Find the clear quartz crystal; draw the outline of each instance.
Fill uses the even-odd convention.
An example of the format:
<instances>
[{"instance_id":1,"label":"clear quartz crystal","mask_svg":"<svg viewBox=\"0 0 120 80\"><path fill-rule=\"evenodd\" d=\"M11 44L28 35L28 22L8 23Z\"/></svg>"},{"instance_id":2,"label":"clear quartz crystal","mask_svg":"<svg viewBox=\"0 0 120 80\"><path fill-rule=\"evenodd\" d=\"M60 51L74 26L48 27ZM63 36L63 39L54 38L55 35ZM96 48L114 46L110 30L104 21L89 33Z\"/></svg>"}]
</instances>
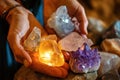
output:
<instances>
[{"instance_id":1,"label":"clear quartz crystal","mask_svg":"<svg viewBox=\"0 0 120 80\"><path fill-rule=\"evenodd\" d=\"M48 25L49 27L54 29L59 37L61 37L61 38L65 36L73 31L75 27L74 28L74 24L71 20L71 17L68 15L66 6L61 6L55 11L57 12L54 12L48 20Z\"/></svg>"},{"instance_id":2,"label":"clear quartz crystal","mask_svg":"<svg viewBox=\"0 0 120 80\"><path fill-rule=\"evenodd\" d=\"M41 32L39 28L35 27L34 27L32 31L24 42L24 46L26 50L33 51L35 51L36 47L39 45L41 37Z\"/></svg>"}]
</instances>

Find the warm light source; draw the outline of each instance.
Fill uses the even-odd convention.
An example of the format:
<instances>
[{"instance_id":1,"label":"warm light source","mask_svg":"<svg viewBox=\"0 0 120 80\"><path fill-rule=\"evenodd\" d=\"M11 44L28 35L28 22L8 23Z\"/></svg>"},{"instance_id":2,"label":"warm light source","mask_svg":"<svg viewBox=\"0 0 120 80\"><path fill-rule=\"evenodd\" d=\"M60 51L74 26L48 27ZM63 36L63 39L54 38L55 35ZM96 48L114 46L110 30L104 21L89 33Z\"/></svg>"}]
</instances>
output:
<instances>
[{"instance_id":1,"label":"warm light source","mask_svg":"<svg viewBox=\"0 0 120 80\"><path fill-rule=\"evenodd\" d=\"M42 40L40 43L39 50L38 48L39 56L39 61L50 66L62 66L64 63L64 57L56 41L55 40L51 40L47 39L48 40Z\"/></svg>"},{"instance_id":2,"label":"warm light source","mask_svg":"<svg viewBox=\"0 0 120 80\"><path fill-rule=\"evenodd\" d=\"M42 63L46 64L50 66L62 66L64 63L64 57L59 46L58 45L57 40L57 36L55 35L50 35L41 37L41 30L39 28L35 27L34 27L32 31L24 42L24 45L25 49L33 53L33 52L38 53L37 56L39 61Z\"/></svg>"}]
</instances>

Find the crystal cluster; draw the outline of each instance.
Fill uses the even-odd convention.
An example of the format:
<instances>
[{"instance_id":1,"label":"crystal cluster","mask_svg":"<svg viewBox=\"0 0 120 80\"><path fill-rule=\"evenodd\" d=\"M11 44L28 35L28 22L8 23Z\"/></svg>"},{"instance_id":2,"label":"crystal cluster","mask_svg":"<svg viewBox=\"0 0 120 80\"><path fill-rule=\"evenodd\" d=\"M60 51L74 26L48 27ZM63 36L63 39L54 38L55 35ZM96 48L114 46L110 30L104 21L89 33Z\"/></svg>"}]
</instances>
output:
<instances>
[{"instance_id":1,"label":"crystal cluster","mask_svg":"<svg viewBox=\"0 0 120 80\"><path fill-rule=\"evenodd\" d=\"M71 18L68 14L66 6L61 6L56 10L56 13L55 11L49 19L48 18L48 22L47 22L49 27L54 29L58 36L62 38L63 37L70 33L74 30L75 26L74 28L74 24L71 20Z\"/></svg>"},{"instance_id":2,"label":"crystal cluster","mask_svg":"<svg viewBox=\"0 0 120 80\"><path fill-rule=\"evenodd\" d=\"M82 50L79 48L78 50L71 53L70 61L69 62L71 70L76 73L85 73L94 71L98 70L98 69L100 65L100 60L101 58L99 54L97 49L96 48L94 49L90 49L90 48L85 42L84 47L84 49Z\"/></svg>"}]
</instances>

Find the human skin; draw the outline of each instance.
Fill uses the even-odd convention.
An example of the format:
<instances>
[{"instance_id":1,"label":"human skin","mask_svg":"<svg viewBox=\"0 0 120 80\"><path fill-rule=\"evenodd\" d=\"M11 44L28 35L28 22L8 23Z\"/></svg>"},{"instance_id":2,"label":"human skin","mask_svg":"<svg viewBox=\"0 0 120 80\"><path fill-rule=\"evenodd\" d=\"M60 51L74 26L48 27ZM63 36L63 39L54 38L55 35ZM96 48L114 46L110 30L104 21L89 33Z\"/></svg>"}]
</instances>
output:
<instances>
[{"instance_id":1,"label":"human skin","mask_svg":"<svg viewBox=\"0 0 120 80\"><path fill-rule=\"evenodd\" d=\"M76 0L51 0L53 1L48 0L44 0L44 19L46 30L51 33L54 31L47 26L47 22L48 18L52 15L53 11L54 13L58 7L62 5L66 5L66 6L68 10L69 15L73 18L74 17L76 17L78 21L80 24L79 28L79 32L82 34L87 34L87 30L88 22L86 16L85 11L82 5Z\"/></svg>"},{"instance_id":2,"label":"human skin","mask_svg":"<svg viewBox=\"0 0 120 80\"><path fill-rule=\"evenodd\" d=\"M26 38L33 28L35 26L36 26L41 29L42 33L42 37L43 36L47 35L46 31L45 31L37 20L31 12L23 7L17 7L13 9L8 13L6 19L9 24L9 30L7 38L11 49L12 49L14 56L16 61L21 63L28 67L31 67L32 69L36 69L36 71L43 72L46 74L48 74L55 77L65 77L67 76L68 65L63 66L59 67L51 67L37 62L35 55L30 55L30 53L25 50L22 43ZM69 13L71 17L77 17L77 18L80 23L80 30L82 34L87 34L87 26L88 24L87 19L85 15L84 9L77 1L77 0L44 0L44 20L46 28L49 33L49 27L46 26L47 24L46 25L47 20L54 11L61 5L65 4L67 6L68 10ZM5 10L3 9L8 9L12 6L18 4L20 4L14 0L0 0L0 14ZM57 75L49 72L49 70L43 69L46 67L51 70L58 71L60 74ZM36 64L38 65L35 65ZM38 67L39 66L41 67ZM63 75L64 73L64 76Z\"/></svg>"}]
</instances>

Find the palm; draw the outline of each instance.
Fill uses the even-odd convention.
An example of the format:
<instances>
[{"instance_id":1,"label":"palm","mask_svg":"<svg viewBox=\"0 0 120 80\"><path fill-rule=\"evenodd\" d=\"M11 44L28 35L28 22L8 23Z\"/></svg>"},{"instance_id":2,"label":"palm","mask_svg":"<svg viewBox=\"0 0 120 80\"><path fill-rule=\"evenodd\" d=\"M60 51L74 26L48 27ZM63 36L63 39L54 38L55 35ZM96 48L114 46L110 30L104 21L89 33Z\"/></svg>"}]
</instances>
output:
<instances>
[{"instance_id":1,"label":"palm","mask_svg":"<svg viewBox=\"0 0 120 80\"><path fill-rule=\"evenodd\" d=\"M53 12L55 12L58 7L62 5L66 5L68 10L69 15L72 17L76 17L81 24L80 31L81 29L81 33L86 34L87 32L87 28L86 30L87 26L87 19L85 15L85 13L83 7L76 1L78 0L51 0L53 1L49 0L44 0L44 18L45 26L48 32L50 31L51 33L50 28L47 27L47 21L49 17L50 17Z\"/></svg>"}]
</instances>

